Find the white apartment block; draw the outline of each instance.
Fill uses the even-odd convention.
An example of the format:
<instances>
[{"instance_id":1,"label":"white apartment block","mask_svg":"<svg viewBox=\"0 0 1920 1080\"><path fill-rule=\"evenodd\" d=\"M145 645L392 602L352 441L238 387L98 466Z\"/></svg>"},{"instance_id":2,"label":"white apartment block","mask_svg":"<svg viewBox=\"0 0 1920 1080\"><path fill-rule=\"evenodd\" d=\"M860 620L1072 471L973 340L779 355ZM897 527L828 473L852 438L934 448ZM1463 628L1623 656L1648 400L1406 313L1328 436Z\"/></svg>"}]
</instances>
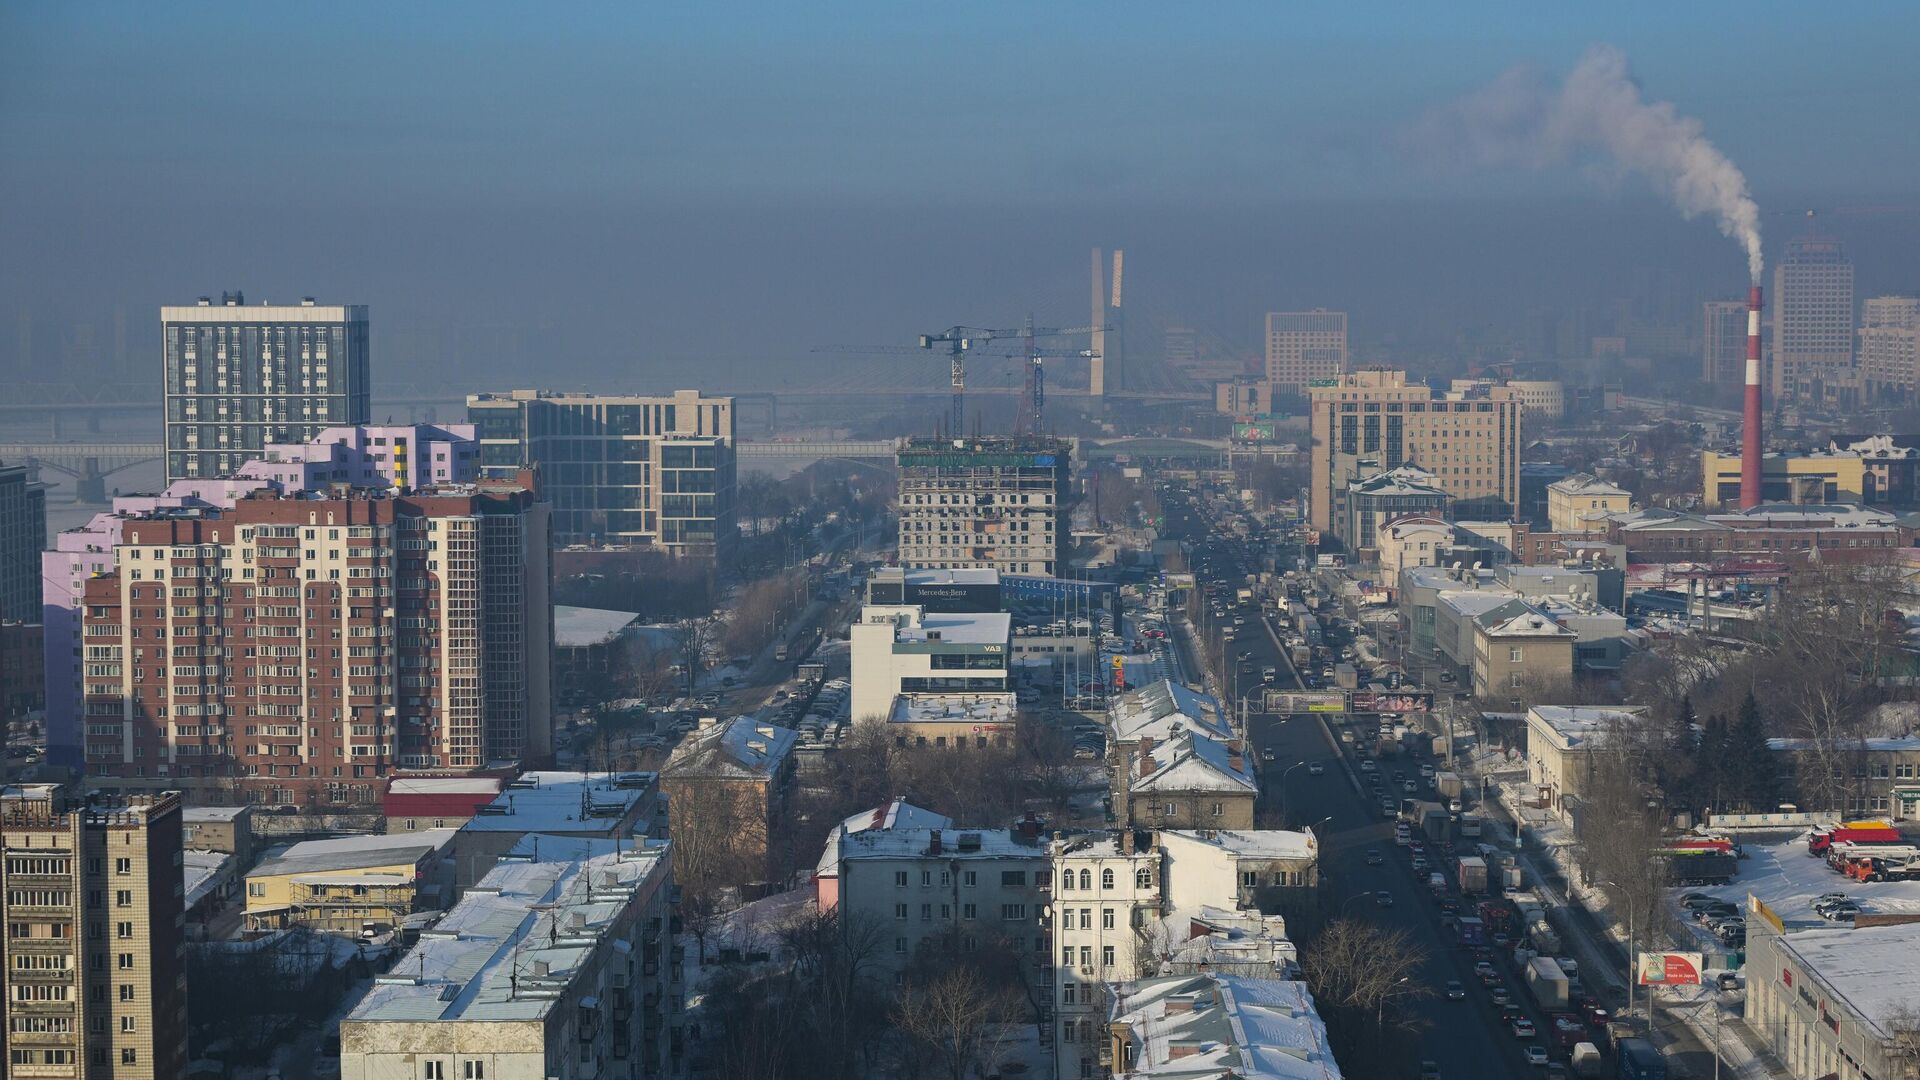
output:
<instances>
[{"instance_id":1,"label":"white apartment block","mask_svg":"<svg viewBox=\"0 0 1920 1080\"><path fill-rule=\"evenodd\" d=\"M503 859L385 975L381 976L340 1025L341 1080L582 1080L616 1076L633 1080L676 1075L678 987L673 978L671 848L662 840L579 859L578 843L549 845L574 849L558 860Z\"/></svg>"},{"instance_id":2,"label":"white apartment block","mask_svg":"<svg viewBox=\"0 0 1920 1080\"><path fill-rule=\"evenodd\" d=\"M921 951L973 950L1004 947L1031 958L1036 976L1051 954L1043 922L1052 876L1051 854L1040 841L1037 823L1011 829L873 829L839 834L839 907L843 932L875 935L881 944L876 961L899 978Z\"/></svg>"},{"instance_id":3,"label":"white apartment block","mask_svg":"<svg viewBox=\"0 0 1920 1080\"><path fill-rule=\"evenodd\" d=\"M1123 831L1115 835L1093 834L1053 841L1051 852L1055 887L1049 911L1057 967L1053 967L1053 1035L1057 1079L1094 1076L1112 997L1109 985L1142 978L1141 961L1151 961L1162 896L1161 854L1152 841L1152 834Z\"/></svg>"},{"instance_id":4,"label":"white apartment block","mask_svg":"<svg viewBox=\"0 0 1920 1080\"><path fill-rule=\"evenodd\" d=\"M898 696L1003 694L1009 690L1012 626L1009 613L936 613L915 605L867 605L850 631L851 661L850 714L854 722L891 717Z\"/></svg>"}]
</instances>

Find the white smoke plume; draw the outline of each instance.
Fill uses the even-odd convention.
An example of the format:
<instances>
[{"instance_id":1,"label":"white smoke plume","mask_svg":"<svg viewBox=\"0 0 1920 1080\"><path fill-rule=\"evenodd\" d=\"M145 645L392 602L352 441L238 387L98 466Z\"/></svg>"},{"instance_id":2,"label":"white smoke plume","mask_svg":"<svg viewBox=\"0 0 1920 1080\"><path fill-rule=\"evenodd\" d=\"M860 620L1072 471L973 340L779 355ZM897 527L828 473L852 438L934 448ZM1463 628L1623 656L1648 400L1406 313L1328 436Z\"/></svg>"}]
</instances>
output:
<instances>
[{"instance_id":1,"label":"white smoke plume","mask_svg":"<svg viewBox=\"0 0 1920 1080\"><path fill-rule=\"evenodd\" d=\"M1744 246L1753 282L1761 281L1762 259L1758 209L1739 168L1706 138L1699 120L1679 114L1671 102L1647 102L1630 74L1624 53L1607 45L1591 48L1557 88L1529 68L1514 68L1476 92L1429 111L1407 135L1407 146L1424 156L1469 167L1546 167L1581 162L1598 153L1620 168L1643 175L1664 192L1686 217L1711 212L1721 232Z\"/></svg>"}]
</instances>

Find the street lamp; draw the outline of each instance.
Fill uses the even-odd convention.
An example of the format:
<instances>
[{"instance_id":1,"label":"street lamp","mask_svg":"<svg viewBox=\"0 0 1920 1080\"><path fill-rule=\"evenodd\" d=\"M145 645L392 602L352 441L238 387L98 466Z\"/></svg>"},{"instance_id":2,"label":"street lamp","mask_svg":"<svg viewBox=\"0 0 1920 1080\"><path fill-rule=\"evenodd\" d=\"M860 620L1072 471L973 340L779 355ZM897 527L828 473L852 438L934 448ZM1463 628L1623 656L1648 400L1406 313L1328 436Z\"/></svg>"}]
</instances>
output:
<instances>
[{"instance_id":1,"label":"street lamp","mask_svg":"<svg viewBox=\"0 0 1920 1080\"><path fill-rule=\"evenodd\" d=\"M1282 772L1279 783L1281 796L1282 826L1285 826L1288 815L1288 794L1286 784L1286 778L1293 771L1307 764L1304 760L1289 767Z\"/></svg>"},{"instance_id":2,"label":"street lamp","mask_svg":"<svg viewBox=\"0 0 1920 1080\"><path fill-rule=\"evenodd\" d=\"M1631 897L1627 897L1626 905L1629 928L1629 936L1627 944L1627 965L1626 977L1628 997L1625 1016L1631 1020L1634 1004L1634 988L1637 976L1635 949L1636 936L1635 932L1634 909ZM1621 890L1624 896L1627 891L1626 887L1615 881L1608 879L1589 883L1594 885L1605 886L1609 885ZM1649 1027L1652 1022L1651 1007L1649 1007Z\"/></svg>"}]
</instances>

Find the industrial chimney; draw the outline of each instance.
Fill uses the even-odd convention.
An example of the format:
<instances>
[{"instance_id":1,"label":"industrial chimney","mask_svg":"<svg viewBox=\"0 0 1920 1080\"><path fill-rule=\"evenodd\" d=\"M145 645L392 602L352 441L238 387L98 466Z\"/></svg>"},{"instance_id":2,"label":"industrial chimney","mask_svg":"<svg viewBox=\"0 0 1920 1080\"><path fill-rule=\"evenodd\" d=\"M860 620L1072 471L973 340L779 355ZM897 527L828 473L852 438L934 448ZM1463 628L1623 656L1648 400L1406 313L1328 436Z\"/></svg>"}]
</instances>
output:
<instances>
[{"instance_id":1,"label":"industrial chimney","mask_svg":"<svg viewBox=\"0 0 1920 1080\"><path fill-rule=\"evenodd\" d=\"M1758 506L1762 500L1762 438L1760 313L1762 305L1762 291L1760 285L1753 285L1749 292L1740 501L1740 509L1745 510Z\"/></svg>"}]
</instances>

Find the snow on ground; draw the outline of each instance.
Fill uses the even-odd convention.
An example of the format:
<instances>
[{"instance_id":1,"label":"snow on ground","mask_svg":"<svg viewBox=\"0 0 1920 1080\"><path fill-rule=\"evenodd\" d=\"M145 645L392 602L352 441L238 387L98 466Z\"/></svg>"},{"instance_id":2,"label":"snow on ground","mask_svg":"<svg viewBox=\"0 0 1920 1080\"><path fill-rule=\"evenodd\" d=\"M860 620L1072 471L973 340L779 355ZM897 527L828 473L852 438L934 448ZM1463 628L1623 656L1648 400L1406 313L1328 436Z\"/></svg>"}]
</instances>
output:
<instances>
[{"instance_id":1,"label":"snow on ground","mask_svg":"<svg viewBox=\"0 0 1920 1080\"><path fill-rule=\"evenodd\" d=\"M1898 882L1857 882L1832 870L1822 858L1807 854L1803 832L1788 834L1771 834L1755 840L1744 840L1736 878L1729 885L1675 890L1675 899L1683 892L1696 891L1723 898L1743 908L1749 892L1765 903L1791 927L1832 927L1840 925L1823 921L1811 908L1812 900L1824 893L1841 892L1859 903L1864 914L1920 914L1920 881Z\"/></svg>"}]
</instances>

